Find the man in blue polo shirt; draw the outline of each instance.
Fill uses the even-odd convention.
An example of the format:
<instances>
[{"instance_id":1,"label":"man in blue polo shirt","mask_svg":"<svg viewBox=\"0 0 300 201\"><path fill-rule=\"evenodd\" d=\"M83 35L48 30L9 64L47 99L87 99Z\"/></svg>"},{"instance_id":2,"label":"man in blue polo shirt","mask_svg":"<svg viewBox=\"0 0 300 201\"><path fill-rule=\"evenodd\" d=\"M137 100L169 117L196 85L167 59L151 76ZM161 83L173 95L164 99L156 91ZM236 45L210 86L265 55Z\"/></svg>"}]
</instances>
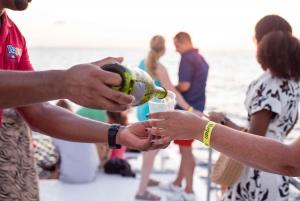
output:
<instances>
[{"instance_id":1,"label":"man in blue polo shirt","mask_svg":"<svg viewBox=\"0 0 300 201\"><path fill-rule=\"evenodd\" d=\"M176 87L190 106L189 108L181 108L178 104L175 108L178 109L192 111L194 108L200 111L203 111L205 107L205 90L209 67L203 57L198 53L198 49L194 48L189 34L184 32L179 32L174 38L174 44L176 48L176 51L180 53L182 57L180 62L179 71L179 83ZM182 155L180 167L177 178L176 177L175 181L167 185L161 185L161 189L170 190L178 193L168 197L169 200L180 201L180 200L191 201L195 200L195 196L193 192L193 175L195 166L195 162L191 147L193 140L175 140L174 143L179 145L181 155ZM180 186L184 178L186 179L186 186L183 192Z\"/></svg>"}]
</instances>

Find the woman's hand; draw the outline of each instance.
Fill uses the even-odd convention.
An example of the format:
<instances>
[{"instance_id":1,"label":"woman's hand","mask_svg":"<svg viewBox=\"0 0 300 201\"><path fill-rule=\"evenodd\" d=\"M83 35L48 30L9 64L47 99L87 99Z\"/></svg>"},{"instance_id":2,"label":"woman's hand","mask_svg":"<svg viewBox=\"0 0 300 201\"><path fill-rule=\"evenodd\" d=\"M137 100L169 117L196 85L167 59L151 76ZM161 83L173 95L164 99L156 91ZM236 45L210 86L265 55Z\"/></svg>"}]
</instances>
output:
<instances>
[{"instance_id":1,"label":"woman's hand","mask_svg":"<svg viewBox=\"0 0 300 201\"><path fill-rule=\"evenodd\" d=\"M210 112L208 117L209 119L210 120L217 123L221 123L222 119L224 119L226 117L226 113L222 112L221 112L214 111Z\"/></svg>"},{"instance_id":2,"label":"woman's hand","mask_svg":"<svg viewBox=\"0 0 300 201\"><path fill-rule=\"evenodd\" d=\"M170 143L171 142L162 143L164 144L154 145L154 144L150 142L155 139L160 139L160 137L151 135L147 132L146 133L146 128L148 128L152 126L147 122L137 122L126 127L122 127L119 129L119 133L117 135L116 144L120 144L132 149L135 149L143 151L147 151L157 149L163 149L167 147Z\"/></svg>"},{"instance_id":3,"label":"woman's hand","mask_svg":"<svg viewBox=\"0 0 300 201\"><path fill-rule=\"evenodd\" d=\"M207 123L207 120L205 120L193 113L180 110L174 110L176 111L160 112L152 113L147 115L150 120L148 121L152 128L147 128L148 133L157 136L161 136L161 139L153 139L154 144L161 144L168 143L175 139L181 139L185 140L190 139L201 139L203 131Z\"/></svg>"}]
</instances>

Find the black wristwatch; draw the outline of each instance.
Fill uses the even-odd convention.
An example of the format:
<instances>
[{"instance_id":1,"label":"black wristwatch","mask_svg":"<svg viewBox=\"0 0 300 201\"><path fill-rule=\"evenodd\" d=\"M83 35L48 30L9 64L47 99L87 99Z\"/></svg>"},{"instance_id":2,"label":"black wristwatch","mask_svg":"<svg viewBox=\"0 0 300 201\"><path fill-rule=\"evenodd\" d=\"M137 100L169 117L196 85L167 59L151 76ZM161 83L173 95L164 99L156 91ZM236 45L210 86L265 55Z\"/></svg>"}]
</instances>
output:
<instances>
[{"instance_id":1,"label":"black wristwatch","mask_svg":"<svg viewBox=\"0 0 300 201\"><path fill-rule=\"evenodd\" d=\"M222 126L223 125L226 125L228 120L230 120L225 116L221 121Z\"/></svg>"},{"instance_id":2,"label":"black wristwatch","mask_svg":"<svg viewBox=\"0 0 300 201\"><path fill-rule=\"evenodd\" d=\"M121 124L112 124L108 130L108 140L109 148L112 149L120 149L121 147L121 145L116 144L116 136L118 132L120 125Z\"/></svg>"}]
</instances>

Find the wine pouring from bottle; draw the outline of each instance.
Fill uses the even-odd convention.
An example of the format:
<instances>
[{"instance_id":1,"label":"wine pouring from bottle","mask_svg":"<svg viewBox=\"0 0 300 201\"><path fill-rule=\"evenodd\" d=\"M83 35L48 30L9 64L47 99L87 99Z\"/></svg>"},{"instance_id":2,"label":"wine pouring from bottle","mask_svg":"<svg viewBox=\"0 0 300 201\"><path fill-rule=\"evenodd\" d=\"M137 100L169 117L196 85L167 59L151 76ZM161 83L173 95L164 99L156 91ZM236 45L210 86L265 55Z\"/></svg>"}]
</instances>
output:
<instances>
[{"instance_id":1,"label":"wine pouring from bottle","mask_svg":"<svg viewBox=\"0 0 300 201\"><path fill-rule=\"evenodd\" d=\"M133 95L135 97L135 101L130 105L135 106L141 105L147 102L154 97L161 99L165 98L168 93L166 89L162 87L157 87L154 82L150 75L144 71L138 68L129 67L124 65L117 62L113 62L105 65L101 69L119 74L122 78L122 82L120 86L110 86L114 89L122 92L129 95Z\"/></svg>"}]
</instances>

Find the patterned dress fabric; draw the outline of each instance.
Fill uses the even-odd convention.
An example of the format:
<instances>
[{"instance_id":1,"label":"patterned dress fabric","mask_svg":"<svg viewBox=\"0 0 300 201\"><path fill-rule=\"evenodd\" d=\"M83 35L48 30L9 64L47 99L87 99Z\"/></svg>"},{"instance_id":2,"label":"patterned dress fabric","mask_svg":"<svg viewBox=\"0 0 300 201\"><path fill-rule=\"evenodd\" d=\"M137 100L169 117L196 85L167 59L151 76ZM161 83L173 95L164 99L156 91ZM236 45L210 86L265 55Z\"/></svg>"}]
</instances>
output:
<instances>
[{"instance_id":1,"label":"patterned dress fabric","mask_svg":"<svg viewBox=\"0 0 300 201\"><path fill-rule=\"evenodd\" d=\"M0 130L0 201L34 201L39 200L38 189L38 181L36 165L32 144L31 145L30 131L28 127L24 122L18 115L14 110L3 110L2 119L2 127Z\"/></svg>"},{"instance_id":2,"label":"patterned dress fabric","mask_svg":"<svg viewBox=\"0 0 300 201\"><path fill-rule=\"evenodd\" d=\"M32 135L35 147L34 152L35 150L34 155L36 162L39 179L48 179L52 178L53 174L56 173L56 165L58 165L59 156L58 152L53 144L52 139L51 137L41 134L37 133ZM48 167L50 166L52 168L43 168L43 164L44 165Z\"/></svg>"},{"instance_id":3,"label":"patterned dress fabric","mask_svg":"<svg viewBox=\"0 0 300 201\"><path fill-rule=\"evenodd\" d=\"M249 128L250 119L253 114L264 109L268 110L273 112L273 116L266 133L265 137L273 139L278 141L283 142L287 131L293 124L296 118L298 109L298 105L300 97L300 87L299 83L289 80L284 80L273 77L269 71L267 71L249 86L245 102L244 101L248 114L248 120L246 128ZM288 201L289 193L289 177L264 172L245 166L243 171L238 181L226 191L222 197L221 201ZM267 146L265 151L268 151Z\"/></svg>"}]
</instances>

